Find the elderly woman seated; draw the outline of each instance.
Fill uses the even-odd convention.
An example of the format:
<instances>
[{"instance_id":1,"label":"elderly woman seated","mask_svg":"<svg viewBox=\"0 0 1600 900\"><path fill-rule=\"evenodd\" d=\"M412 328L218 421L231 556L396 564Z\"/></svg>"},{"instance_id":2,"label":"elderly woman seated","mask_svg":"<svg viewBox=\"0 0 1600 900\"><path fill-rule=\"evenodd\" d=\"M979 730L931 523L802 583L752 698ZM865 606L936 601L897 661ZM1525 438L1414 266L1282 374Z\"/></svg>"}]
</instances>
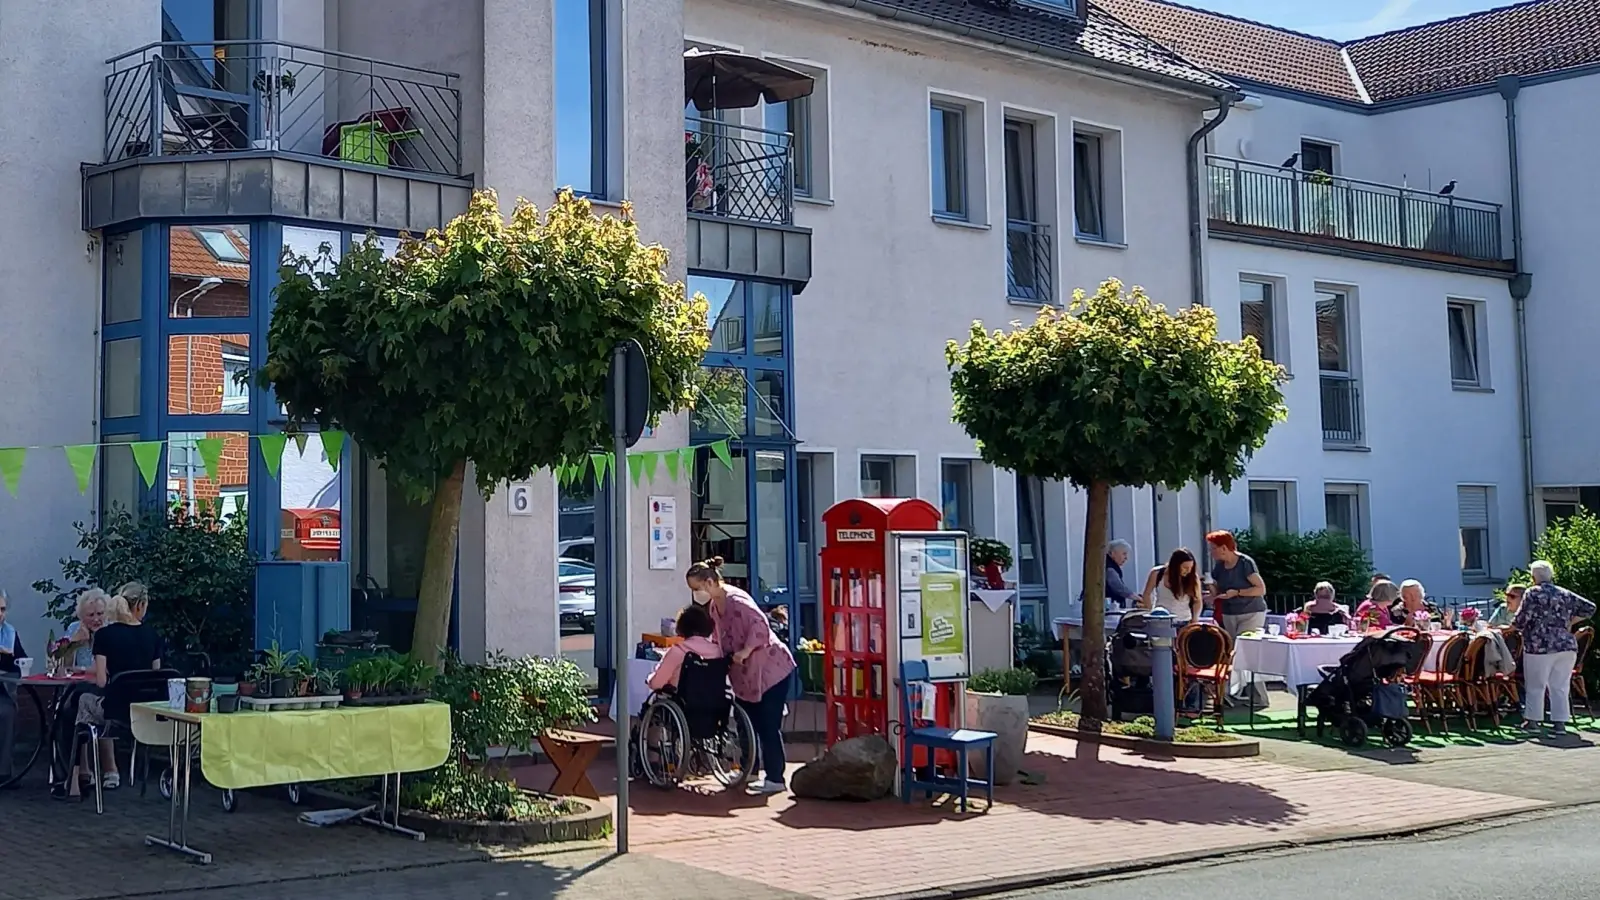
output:
<instances>
[{"instance_id":1,"label":"elderly woman seated","mask_svg":"<svg viewBox=\"0 0 1600 900\"><path fill-rule=\"evenodd\" d=\"M106 624L109 597L103 590L92 588L81 593L76 602L76 621L70 623L65 633L68 646L73 652L67 663L74 672L91 672L94 665L94 656L92 646L94 635Z\"/></svg>"},{"instance_id":2,"label":"elderly woman seated","mask_svg":"<svg viewBox=\"0 0 1600 900\"><path fill-rule=\"evenodd\" d=\"M1313 599L1302 606L1302 613L1306 616L1309 631L1326 634L1333 625L1349 625L1351 621L1350 613L1346 607L1336 603L1336 592L1331 582L1323 581L1314 586Z\"/></svg>"}]
</instances>

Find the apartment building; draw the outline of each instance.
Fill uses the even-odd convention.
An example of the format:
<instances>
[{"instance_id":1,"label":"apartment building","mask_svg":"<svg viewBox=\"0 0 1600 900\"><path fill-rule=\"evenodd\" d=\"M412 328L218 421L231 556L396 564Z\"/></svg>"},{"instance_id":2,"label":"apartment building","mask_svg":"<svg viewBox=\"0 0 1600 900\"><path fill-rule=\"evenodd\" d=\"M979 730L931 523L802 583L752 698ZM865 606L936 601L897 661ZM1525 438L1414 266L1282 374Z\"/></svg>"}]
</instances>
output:
<instances>
[{"instance_id":1,"label":"apartment building","mask_svg":"<svg viewBox=\"0 0 1600 900\"><path fill-rule=\"evenodd\" d=\"M1215 499L1216 521L1227 527L1347 530L1370 549L1378 569L1423 580L1436 594L1481 594L1526 558L1530 536L1550 520L1600 501L1585 402L1599 375L1588 349L1600 327L1590 307L1584 248L1592 242L1595 187L1582 159L1596 127L1583 102L1600 88L1600 7L1584 0L1538 0L1342 44L1159 0L1101 0L1098 5L1203 67L1226 75L1248 93L1207 140L1208 293L1227 329L1256 336L1289 370L1289 420L1274 430L1241 489Z\"/></svg>"}]
</instances>

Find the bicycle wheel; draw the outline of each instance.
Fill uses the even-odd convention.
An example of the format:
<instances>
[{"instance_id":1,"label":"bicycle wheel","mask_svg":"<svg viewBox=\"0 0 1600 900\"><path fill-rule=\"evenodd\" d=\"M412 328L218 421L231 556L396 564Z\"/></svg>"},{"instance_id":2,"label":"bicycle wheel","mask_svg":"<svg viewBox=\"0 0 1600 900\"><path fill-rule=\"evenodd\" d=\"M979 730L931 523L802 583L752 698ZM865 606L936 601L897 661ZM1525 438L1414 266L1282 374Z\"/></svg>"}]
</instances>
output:
<instances>
[{"instance_id":1,"label":"bicycle wheel","mask_svg":"<svg viewBox=\"0 0 1600 900\"><path fill-rule=\"evenodd\" d=\"M648 783L659 788L672 788L681 782L685 774L685 765L690 747L688 722L682 712L673 702L655 701L649 704L641 716L637 751L642 772Z\"/></svg>"},{"instance_id":2,"label":"bicycle wheel","mask_svg":"<svg viewBox=\"0 0 1600 900\"><path fill-rule=\"evenodd\" d=\"M757 766L758 760L757 740L753 728L753 724L742 707L734 704L724 728L708 742L707 756L711 772L718 782L727 787L737 787L747 782Z\"/></svg>"},{"instance_id":3,"label":"bicycle wheel","mask_svg":"<svg viewBox=\"0 0 1600 900\"><path fill-rule=\"evenodd\" d=\"M50 739L46 726L45 707L36 688L30 685L15 695L17 723L30 718L34 725L31 735L19 726L15 731L12 748L12 775L6 779L0 779L0 788L19 782L28 773L43 753ZM31 706L32 716L25 715Z\"/></svg>"}]
</instances>

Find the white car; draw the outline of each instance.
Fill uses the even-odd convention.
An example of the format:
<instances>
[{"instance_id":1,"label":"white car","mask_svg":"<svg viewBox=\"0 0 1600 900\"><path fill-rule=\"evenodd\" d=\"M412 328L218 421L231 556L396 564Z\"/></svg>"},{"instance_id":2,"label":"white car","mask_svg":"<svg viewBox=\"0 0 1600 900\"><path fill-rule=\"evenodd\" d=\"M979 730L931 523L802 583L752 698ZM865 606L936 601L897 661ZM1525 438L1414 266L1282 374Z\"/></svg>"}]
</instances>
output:
<instances>
[{"instance_id":1,"label":"white car","mask_svg":"<svg viewBox=\"0 0 1600 900\"><path fill-rule=\"evenodd\" d=\"M594 632L596 603L595 594L595 570L589 563L578 559L560 558L558 562L558 609L562 631Z\"/></svg>"}]
</instances>

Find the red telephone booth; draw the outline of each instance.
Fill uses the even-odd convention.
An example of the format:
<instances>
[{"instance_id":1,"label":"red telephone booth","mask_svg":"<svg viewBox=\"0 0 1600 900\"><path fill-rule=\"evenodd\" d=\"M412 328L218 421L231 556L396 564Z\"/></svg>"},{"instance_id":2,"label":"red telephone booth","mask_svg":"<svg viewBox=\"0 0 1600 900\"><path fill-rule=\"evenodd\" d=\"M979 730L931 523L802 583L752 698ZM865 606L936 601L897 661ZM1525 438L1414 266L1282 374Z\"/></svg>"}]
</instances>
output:
<instances>
[{"instance_id":1,"label":"red telephone booth","mask_svg":"<svg viewBox=\"0 0 1600 900\"><path fill-rule=\"evenodd\" d=\"M890 670L900 654L891 652L890 642L899 642L898 611L889 609L886 573L890 531L937 531L942 516L932 504L920 499L873 499L850 499L833 505L822 515L826 545L821 552L820 584L822 588L821 623L825 645L824 672L828 744L861 734L889 734L890 706L897 703L896 673Z\"/></svg>"}]
</instances>

